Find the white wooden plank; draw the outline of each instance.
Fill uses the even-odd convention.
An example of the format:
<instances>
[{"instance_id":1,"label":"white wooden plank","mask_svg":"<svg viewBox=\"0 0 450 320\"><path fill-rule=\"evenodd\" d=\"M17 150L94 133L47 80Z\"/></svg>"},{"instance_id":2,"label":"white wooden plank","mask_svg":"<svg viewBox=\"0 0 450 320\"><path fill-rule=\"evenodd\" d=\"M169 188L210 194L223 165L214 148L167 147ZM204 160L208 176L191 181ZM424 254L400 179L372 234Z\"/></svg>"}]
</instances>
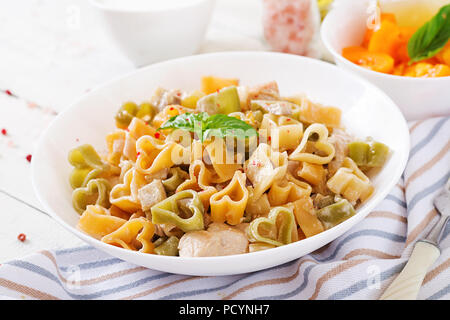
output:
<instances>
[{"instance_id":1,"label":"white wooden plank","mask_svg":"<svg viewBox=\"0 0 450 320\"><path fill-rule=\"evenodd\" d=\"M51 218L28 207L0 193L0 202L2 205L0 229L0 263L6 261L19 258L34 252L45 249L59 249L83 245L85 243L67 231ZM26 239L23 243L17 239L18 235L22 233L26 234Z\"/></svg>"}]
</instances>

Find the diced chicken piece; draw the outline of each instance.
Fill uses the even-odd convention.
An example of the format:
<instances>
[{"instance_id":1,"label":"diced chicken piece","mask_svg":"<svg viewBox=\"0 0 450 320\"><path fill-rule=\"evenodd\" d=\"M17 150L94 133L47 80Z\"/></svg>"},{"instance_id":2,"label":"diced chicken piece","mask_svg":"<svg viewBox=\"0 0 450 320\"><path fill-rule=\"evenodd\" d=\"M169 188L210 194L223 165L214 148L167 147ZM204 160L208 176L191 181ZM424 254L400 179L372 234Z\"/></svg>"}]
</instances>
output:
<instances>
[{"instance_id":1,"label":"diced chicken piece","mask_svg":"<svg viewBox=\"0 0 450 320\"><path fill-rule=\"evenodd\" d=\"M163 185L161 180L155 179L150 183L146 185L138 190L138 198L141 204L143 212L144 211L150 210L151 207L165 199L166 199L166 193Z\"/></svg>"},{"instance_id":2,"label":"diced chicken piece","mask_svg":"<svg viewBox=\"0 0 450 320\"><path fill-rule=\"evenodd\" d=\"M342 130L338 129L334 129L328 141L335 146L335 156L328 166L328 177L332 177L341 166L345 158L348 154L348 144L354 140L352 137Z\"/></svg>"},{"instance_id":3,"label":"diced chicken piece","mask_svg":"<svg viewBox=\"0 0 450 320\"><path fill-rule=\"evenodd\" d=\"M271 114L288 116L292 115L293 111L293 104L289 102L283 101L277 101L279 102L271 103L268 104L263 108Z\"/></svg>"},{"instance_id":4,"label":"diced chicken piece","mask_svg":"<svg viewBox=\"0 0 450 320\"><path fill-rule=\"evenodd\" d=\"M247 98L247 104L249 107L251 99L252 100L280 100L279 90L277 82L273 81L268 83L256 86L248 89Z\"/></svg>"},{"instance_id":5,"label":"diced chicken piece","mask_svg":"<svg viewBox=\"0 0 450 320\"><path fill-rule=\"evenodd\" d=\"M223 256L236 254L240 254L248 252L248 241L245 233L237 228L220 223L212 223L207 230L189 232L183 235L179 243L179 257L196 257L219 256Z\"/></svg>"},{"instance_id":6,"label":"diced chicken piece","mask_svg":"<svg viewBox=\"0 0 450 320\"><path fill-rule=\"evenodd\" d=\"M150 100L150 103L158 109L158 111L162 111L163 108L169 105L180 105L181 103L182 92L179 90L168 90L158 87L153 94L153 95Z\"/></svg>"}]
</instances>

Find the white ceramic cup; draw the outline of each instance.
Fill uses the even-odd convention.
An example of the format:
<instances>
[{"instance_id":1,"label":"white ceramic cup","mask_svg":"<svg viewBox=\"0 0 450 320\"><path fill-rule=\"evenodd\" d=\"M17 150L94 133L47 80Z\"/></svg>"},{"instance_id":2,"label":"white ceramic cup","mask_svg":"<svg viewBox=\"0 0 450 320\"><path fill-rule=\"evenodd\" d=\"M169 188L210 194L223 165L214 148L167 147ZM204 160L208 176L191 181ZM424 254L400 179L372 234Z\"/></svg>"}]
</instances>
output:
<instances>
[{"instance_id":1,"label":"white ceramic cup","mask_svg":"<svg viewBox=\"0 0 450 320\"><path fill-rule=\"evenodd\" d=\"M166 0L140 1L134 0L130 1L106 0L91 0L92 4L99 9L112 36L124 54L138 67L164 60L193 54L197 52L203 40L216 0Z\"/></svg>"},{"instance_id":2,"label":"white ceramic cup","mask_svg":"<svg viewBox=\"0 0 450 320\"><path fill-rule=\"evenodd\" d=\"M401 110L407 120L414 120L437 116L441 116L450 115L450 77L430 78L417 78L398 76L376 72L359 66L344 58L341 54L343 48L350 46L360 45L364 36L368 19L370 14L370 7L374 1L366 0L360 0L356 1L352 0L341 0L338 6L329 13L322 24L321 31L322 40L328 51L332 54L337 65L367 79L387 93L396 103Z\"/></svg>"}]
</instances>

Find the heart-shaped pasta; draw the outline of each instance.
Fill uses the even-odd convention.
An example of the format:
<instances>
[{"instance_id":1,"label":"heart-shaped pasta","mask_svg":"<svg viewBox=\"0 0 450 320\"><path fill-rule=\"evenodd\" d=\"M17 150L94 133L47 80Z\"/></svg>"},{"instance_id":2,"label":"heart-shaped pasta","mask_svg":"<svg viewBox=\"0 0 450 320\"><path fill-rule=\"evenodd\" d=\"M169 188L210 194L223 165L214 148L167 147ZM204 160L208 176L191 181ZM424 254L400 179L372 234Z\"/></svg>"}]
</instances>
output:
<instances>
[{"instance_id":1,"label":"heart-shaped pasta","mask_svg":"<svg viewBox=\"0 0 450 320\"><path fill-rule=\"evenodd\" d=\"M289 159L290 160L302 161L315 164L326 164L330 162L333 158L335 154L335 149L333 145L328 142L328 130L323 124L314 123L308 127L305 131L301 142L295 150L290 154ZM305 153L304 150L309 138L313 134L318 134L318 140L314 144L315 148L321 152L325 154L325 156L323 156L311 153Z\"/></svg>"},{"instance_id":2,"label":"heart-shaped pasta","mask_svg":"<svg viewBox=\"0 0 450 320\"><path fill-rule=\"evenodd\" d=\"M327 183L328 188L333 192L342 196L354 204L358 200L364 201L372 195L374 189L368 177L362 172L351 158L346 157L341 167Z\"/></svg>"},{"instance_id":3,"label":"heart-shaped pasta","mask_svg":"<svg viewBox=\"0 0 450 320\"><path fill-rule=\"evenodd\" d=\"M148 175L155 173L165 168L170 168L179 161L182 162L183 156L185 151L183 147L174 142L168 142L168 143L150 136L143 136L136 141L136 148L139 155L136 161L136 169L143 174Z\"/></svg>"},{"instance_id":4,"label":"heart-shaped pasta","mask_svg":"<svg viewBox=\"0 0 450 320\"><path fill-rule=\"evenodd\" d=\"M267 218L264 217L258 218L252 221L247 229L247 235L250 241L253 242L265 243L270 245L279 246L285 245L297 241L298 237L294 215L291 209L284 207L274 207L270 212Z\"/></svg>"},{"instance_id":5,"label":"heart-shaped pasta","mask_svg":"<svg viewBox=\"0 0 450 320\"><path fill-rule=\"evenodd\" d=\"M82 214L79 220L78 225L79 229L96 238L99 239L106 235L111 233L116 230L127 222L127 220L116 216L110 215L107 210L103 207L98 205L88 205L85 210Z\"/></svg>"},{"instance_id":6,"label":"heart-shaped pasta","mask_svg":"<svg viewBox=\"0 0 450 320\"><path fill-rule=\"evenodd\" d=\"M226 222L231 225L236 225L240 223L247 205L249 193L246 187L246 174L240 171L236 171L230 183L222 190L212 196L210 200L211 210L211 217L212 221L221 223Z\"/></svg>"},{"instance_id":7,"label":"heart-shaped pasta","mask_svg":"<svg viewBox=\"0 0 450 320\"><path fill-rule=\"evenodd\" d=\"M286 152L281 153L273 150L267 144L261 143L251 156L245 166L245 172L253 185L253 197L256 199L261 196L274 182L283 178L286 174L288 161Z\"/></svg>"},{"instance_id":8,"label":"heart-shaped pasta","mask_svg":"<svg viewBox=\"0 0 450 320\"><path fill-rule=\"evenodd\" d=\"M238 170L242 167L235 158L234 150L228 150L223 139L215 139L214 142L210 143L206 148L213 167L216 174L211 177L211 181L214 183L222 183L231 180L237 170Z\"/></svg>"},{"instance_id":9,"label":"heart-shaped pasta","mask_svg":"<svg viewBox=\"0 0 450 320\"><path fill-rule=\"evenodd\" d=\"M98 178L100 179L94 179L89 181L86 187L81 187L74 190L72 194L72 202L73 206L78 213L83 213L86 209L88 205L92 205L96 204L106 208L109 207L109 198L110 186L108 181L104 179Z\"/></svg>"},{"instance_id":10,"label":"heart-shaped pasta","mask_svg":"<svg viewBox=\"0 0 450 320\"><path fill-rule=\"evenodd\" d=\"M141 207L137 195L140 188L147 184L147 182L144 175L143 175L135 169L133 168L127 171L124 177L123 183L115 185L112 189L110 195L110 202L114 205L127 212L133 213L142 208Z\"/></svg>"},{"instance_id":11,"label":"heart-shaped pasta","mask_svg":"<svg viewBox=\"0 0 450 320\"><path fill-rule=\"evenodd\" d=\"M109 234L102 237L100 241L116 246L121 247L125 249L137 251L145 253L153 253L154 249L154 246L151 240L154 234L155 229L153 224L145 218L141 217L139 218L135 218L128 221L116 230Z\"/></svg>"},{"instance_id":12,"label":"heart-shaped pasta","mask_svg":"<svg viewBox=\"0 0 450 320\"><path fill-rule=\"evenodd\" d=\"M119 174L120 169L103 162L99 155L91 145L85 144L73 149L69 152L68 159L70 163L74 168L70 176L69 180L72 187L74 189L81 187L85 187L90 180L101 177L106 178L112 175Z\"/></svg>"},{"instance_id":13,"label":"heart-shaped pasta","mask_svg":"<svg viewBox=\"0 0 450 320\"><path fill-rule=\"evenodd\" d=\"M303 124L292 118L284 116L278 116L271 114L265 114L259 130L260 140L265 142L271 145L272 149L282 151L295 149L299 144L303 135Z\"/></svg>"},{"instance_id":14,"label":"heart-shaped pasta","mask_svg":"<svg viewBox=\"0 0 450 320\"><path fill-rule=\"evenodd\" d=\"M187 180L178 186L176 193L180 192L184 190L193 190L197 192L205 210L209 209L209 203L211 196L217 192L217 189L211 185L212 174L206 167L204 163L200 160L196 160L189 166L189 180Z\"/></svg>"},{"instance_id":15,"label":"heart-shaped pasta","mask_svg":"<svg viewBox=\"0 0 450 320\"><path fill-rule=\"evenodd\" d=\"M204 208L197 192L190 190L184 190L186 191L181 191L175 194L155 205L151 208L152 220L153 224L168 224L173 225L179 228L184 232L195 231L204 229L204 222L203 218Z\"/></svg>"},{"instance_id":16,"label":"heart-shaped pasta","mask_svg":"<svg viewBox=\"0 0 450 320\"><path fill-rule=\"evenodd\" d=\"M184 182L189 179L189 174L180 168L179 167L169 168L168 178L163 180L162 181L162 185L163 184L166 191L166 192L171 193L175 192L175 191L178 187L180 185Z\"/></svg>"},{"instance_id":17,"label":"heart-shaped pasta","mask_svg":"<svg viewBox=\"0 0 450 320\"><path fill-rule=\"evenodd\" d=\"M278 206L283 205L289 202L292 202L305 197L309 197L312 191L312 187L308 184L295 178L288 172L285 179L277 181L273 183L268 193L268 197L269 201L272 206Z\"/></svg>"}]
</instances>

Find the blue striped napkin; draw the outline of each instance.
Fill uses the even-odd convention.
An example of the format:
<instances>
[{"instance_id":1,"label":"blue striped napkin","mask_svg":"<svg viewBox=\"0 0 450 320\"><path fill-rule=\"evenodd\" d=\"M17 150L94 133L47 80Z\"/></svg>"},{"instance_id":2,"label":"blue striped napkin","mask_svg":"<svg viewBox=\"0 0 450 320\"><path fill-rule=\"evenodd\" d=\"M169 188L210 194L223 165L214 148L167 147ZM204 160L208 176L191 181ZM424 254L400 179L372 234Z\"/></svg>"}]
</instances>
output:
<instances>
[{"instance_id":1,"label":"blue striped napkin","mask_svg":"<svg viewBox=\"0 0 450 320\"><path fill-rule=\"evenodd\" d=\"M0 296L5 298L40 299L377 299L405 264L416 240L425 235L438 219L432 200L450 177L450 117L429 119L410 123L411 143L412 147L409 162L402 178L382 203L365 219L351 230L318 251L286 264L254 273L217 277L198 277L178 275L151 270L125 262L88 246L56 251L42 251L20 260L11 261L0 266ZM418 299L450 299L450 226L448 224L441 243L442 254L428 272Z\"/></svg>"}]
</instances>

